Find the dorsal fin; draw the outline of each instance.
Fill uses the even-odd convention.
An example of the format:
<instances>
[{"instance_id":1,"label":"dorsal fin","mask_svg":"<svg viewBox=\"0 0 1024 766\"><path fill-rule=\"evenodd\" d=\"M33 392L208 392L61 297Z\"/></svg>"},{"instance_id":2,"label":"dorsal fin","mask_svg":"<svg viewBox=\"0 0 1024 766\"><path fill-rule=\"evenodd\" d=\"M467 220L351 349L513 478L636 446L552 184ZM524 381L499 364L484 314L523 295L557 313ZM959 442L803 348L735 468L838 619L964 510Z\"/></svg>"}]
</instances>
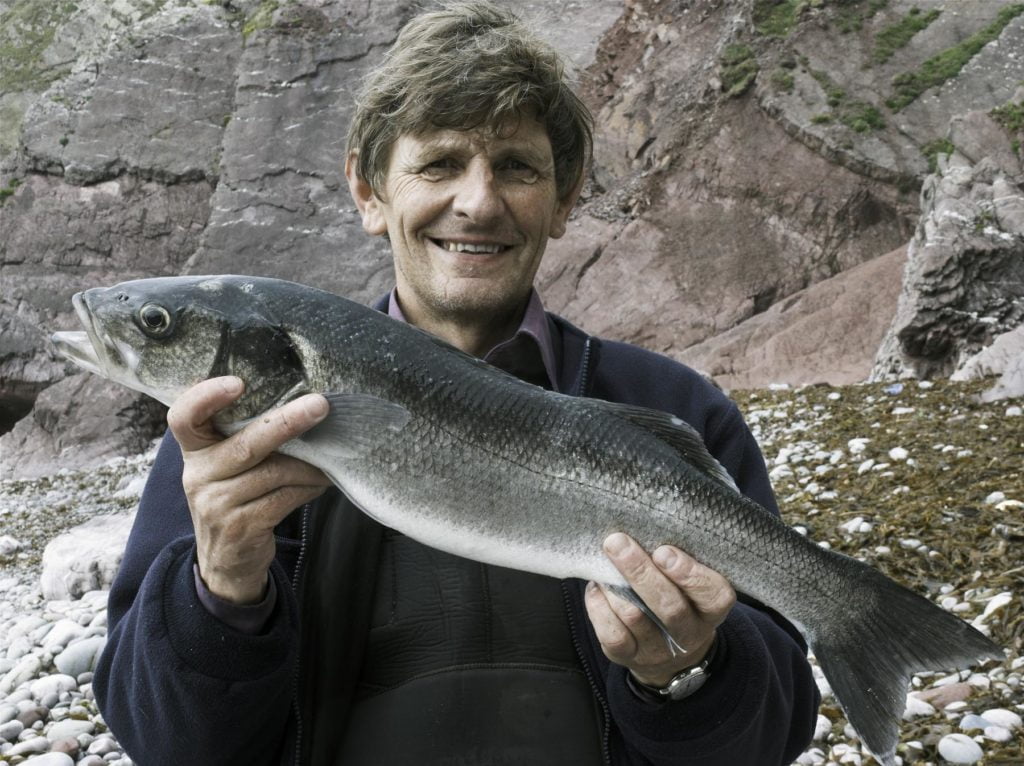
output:
<instances>
[{"instance_id":1,"label":"dorsal fin","mask_svg":"<svg viewBox=\"0 0 1024 766\"><path fill-rule=\"evenodd\" d=\"M639 406L601 401L600 403L615 415L633 424L648 430L679 453L683 458L703 472L738 493L740 492L733 478L719 462L709 453L699 433L685 421L669 413Z\"/></svg>"}]
</instances>

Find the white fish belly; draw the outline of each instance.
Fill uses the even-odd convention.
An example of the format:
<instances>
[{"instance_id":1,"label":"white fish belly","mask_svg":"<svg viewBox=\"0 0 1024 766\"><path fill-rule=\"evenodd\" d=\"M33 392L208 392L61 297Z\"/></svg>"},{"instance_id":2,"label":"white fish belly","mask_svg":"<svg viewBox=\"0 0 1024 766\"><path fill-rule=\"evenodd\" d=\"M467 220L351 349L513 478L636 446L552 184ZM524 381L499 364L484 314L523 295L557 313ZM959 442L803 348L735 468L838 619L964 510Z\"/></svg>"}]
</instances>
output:
<instances>
[{"instance_id":1,"label":"white fish belly","mask_svg":"<svg viewBox=\"0 0 1024 766\"><path fill-rule=\"evenodd\" d=\"M605 535L602 530L587 530L566 519L560 524L551 514L558 514L558 508L534 506L537 517L548 521L531 530L529 525L487 523L525 518L519 507L514 512L502 507L502 498L491 495L489 505L482 506L478 515L468 514L464 502L452 508L450 493L440 490L433 493L411 491L416 483L397 477L394 482L368 480L365 473L354 472L343 477L332 477L349 499L364 512L379 522L426 545L469 559L558 578L577 578L609 584L625 584L625 580L603 553L601 545ZM547 532L556 528L562 533L556 537ZM431 481L435 488L445 484Z\"/></svg>"}]
</instances>

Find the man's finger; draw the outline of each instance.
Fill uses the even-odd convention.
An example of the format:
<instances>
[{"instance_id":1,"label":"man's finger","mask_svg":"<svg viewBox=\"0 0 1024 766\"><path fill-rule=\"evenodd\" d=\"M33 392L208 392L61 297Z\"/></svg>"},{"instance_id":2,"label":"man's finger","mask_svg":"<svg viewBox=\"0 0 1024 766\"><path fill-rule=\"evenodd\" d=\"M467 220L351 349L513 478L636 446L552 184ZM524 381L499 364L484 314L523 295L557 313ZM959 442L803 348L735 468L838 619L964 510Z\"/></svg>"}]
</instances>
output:
<instances>
[{"instance_id":1,"label":"man's finger","mask_svg":"<svg viewBox=\"0 0 1024 766\"><path fill-rule=\"evenodd\" d=\"M666 577L684 591L696 610L704 615L719 616L727 612L735 601L735 592L728 580L714 570L701 564L682 550L671 546L661 546L653 554L653 560Z\"/></svg>"},{"instance_id":2,"label":"man's finger","mask_svg":"<svg viewBox=\"0 0 1024 766\"><path fill-rule=\"evenodd\" d=\"M676 616L686 611L685 597L679 591L678 587L654 562L644 549L630 537L622 533L614 533L605 540L604 549L609 558L634 590L647 605L667 623L671 623Z\"/></svg>"},{"instance_id":3,"label":"man's finger","mask_svg":"<svg viewBox=\"0 0 1024 766\"><path fill-rule=\"evenodd\" d=\"M211 456L217 463L217 474L224 476L234 476L256 466L284 443L297 437L321 421L328 414L329 406L326 399L321 394L308 394L265 414L234 435L215 446Z\"/></svg>"},{"instance_id":4,"label":"man's finger","mask_svg":"<svg viewBox=\"0 0 1024 766\"><path fill-rule=\"evenodd\" d=\"M212 426L211 419L216 413L236 400L244 390L243 382L235 376L226 376L205 380L186 390L169 409L167 416L168 425L183 451L187 452L202 449L222 439Z\"/></svg>"},{"instance_id":5,"label":"man's finger","mask_svg":"<svg viewBox=\"0 0 1024 766\"><path fill-rule=\"evenodd\" d=\"M587 585L585 596L585 605L596 636L605 653L609 658L622 664L634 655L637 649L636 639L619 617L612 605L608 596L601 587L592 582Z\"/></svg>"}]
</instances>

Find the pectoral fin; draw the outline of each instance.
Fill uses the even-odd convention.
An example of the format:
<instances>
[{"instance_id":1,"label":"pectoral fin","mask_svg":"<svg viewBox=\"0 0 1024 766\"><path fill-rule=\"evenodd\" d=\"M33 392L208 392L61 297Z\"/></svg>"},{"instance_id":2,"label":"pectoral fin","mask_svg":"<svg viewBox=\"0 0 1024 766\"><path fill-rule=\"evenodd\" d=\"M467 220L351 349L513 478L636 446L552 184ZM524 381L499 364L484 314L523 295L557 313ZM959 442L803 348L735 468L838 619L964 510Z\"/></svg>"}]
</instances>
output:
<instances>
[{"instance_id":1,"label":"pectoral fin","mask_svg":"<svg viewBox=\"0 0 1024 766\"><path fill-rule=\"evenodd\" d=\"M403 406L369 394L352 394L326 393L325 397L329 402L330 410L326 418L296 440L322 456L330 456L346 460L360 457L399 434L411 418L409 411Z\"/></svg>"}]
</instances>

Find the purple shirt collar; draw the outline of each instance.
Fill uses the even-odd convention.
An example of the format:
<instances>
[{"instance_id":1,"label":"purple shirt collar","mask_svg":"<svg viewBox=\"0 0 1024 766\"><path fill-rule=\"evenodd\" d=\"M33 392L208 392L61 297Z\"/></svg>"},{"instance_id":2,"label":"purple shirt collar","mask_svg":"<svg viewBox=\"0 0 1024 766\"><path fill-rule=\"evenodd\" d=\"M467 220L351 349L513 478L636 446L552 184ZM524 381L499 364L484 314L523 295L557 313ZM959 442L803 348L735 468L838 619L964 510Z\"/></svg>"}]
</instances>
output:
<instances>
[{"instance_id":1,"label":"purple shirt collar","mask_svg":"<svg viewBox=\"0 0 1024 766\"><path fill-rule=\"evenodd\" d=\"M558 391L555 357L555 349L546 313L539 295L535 289L531 289L529 300L520 326L512 337L496 345L483 356L484 360L515 374L532 368L544 377L552 390ZM388 304L388 315L395 319L408 323L398 302L396 286L390 293Z\"/></svg>"}]
</instances>

